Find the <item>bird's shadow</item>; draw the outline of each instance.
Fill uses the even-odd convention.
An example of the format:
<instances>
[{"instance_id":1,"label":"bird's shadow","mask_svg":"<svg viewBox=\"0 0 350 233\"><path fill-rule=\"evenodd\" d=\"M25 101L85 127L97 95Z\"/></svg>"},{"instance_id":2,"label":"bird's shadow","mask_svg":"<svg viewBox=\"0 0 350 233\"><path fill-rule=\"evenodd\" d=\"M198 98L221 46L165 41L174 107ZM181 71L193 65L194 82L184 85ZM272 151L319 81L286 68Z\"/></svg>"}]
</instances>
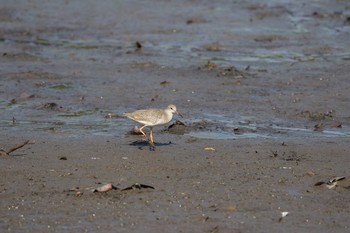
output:
<instances>
[{"instance_id":1,"label":"bird's shadow","mask_svg":"<svg viewBox=\"0 0 350 233\"><path fill-rule=\"evenodd\" d=\"M170 141L167 143L161 143L155 142L154 145L150 144L148 141L142 140L138 140L130 143L128 144L132 146L136 146L139 148L137 149L143 150L146 146L147 148L148 146L150 151L155 151L156 147L165 146L171 145L173 143Z\"/></svg>"}]
</instances>

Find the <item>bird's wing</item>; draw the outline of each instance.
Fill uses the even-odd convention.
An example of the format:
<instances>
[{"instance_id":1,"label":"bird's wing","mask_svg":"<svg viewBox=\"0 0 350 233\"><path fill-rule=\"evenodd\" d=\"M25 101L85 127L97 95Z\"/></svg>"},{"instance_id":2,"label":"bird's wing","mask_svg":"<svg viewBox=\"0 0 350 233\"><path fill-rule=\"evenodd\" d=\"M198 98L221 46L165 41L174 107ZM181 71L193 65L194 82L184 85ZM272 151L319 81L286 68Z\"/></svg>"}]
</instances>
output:
<instances>
[{"instance_id":1,"label":"bird's wing","mask_svg":"<svg viewBox=\"0 0 350 233\"><path fill-rule=\"evenodd\" d=\"M147 109L143 110L138 110L134 112L127 115L126 116L136 121L141 122L146 122L150 123L155 124L157 123L159 119L163 117L163 113L161 110L157 109Z\"/></svg>"}]
</instances>

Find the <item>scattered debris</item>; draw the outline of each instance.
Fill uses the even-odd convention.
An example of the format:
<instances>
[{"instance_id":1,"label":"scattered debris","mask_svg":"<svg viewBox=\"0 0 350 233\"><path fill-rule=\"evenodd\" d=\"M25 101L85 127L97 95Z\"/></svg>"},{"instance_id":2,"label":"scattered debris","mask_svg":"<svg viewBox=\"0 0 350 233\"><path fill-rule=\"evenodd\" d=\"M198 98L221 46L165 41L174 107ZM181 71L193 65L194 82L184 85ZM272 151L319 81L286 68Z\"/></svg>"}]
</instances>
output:
<instances>
[{"instance_id":1,"label":"scattered debris","mask_svg":"<svg viewBox=\"0 0 350 233\"><path fill-rule=\"evenodd\" d=\"M217 68L217 64L213 63L210 61L208 61L206 65L203 67L207 69L207 70L211 70Z\"/></svg>"},{"instance_id":2,"label":"scattered debris","mask_svg":"<svg viewBox=\"0 0 350 233\"><path fill-rule=\"evenodd\" d=\"M208 60L207 64L202 67L198 67L199 70L202 70L201 69L210 71L213 70L217 70L218 72L217 76L219 77L221 76L230 77L236 79L241 79L246 78L246 77L248 74L247 70L249 70L249 67L247 67L247 69L243 71L238 70L237 68L233 66L223 67L219 69L217 69L218 67L218 65L209 61Z\"/></svg>"},{"instance_id":3,"label":"scattered debris","mask_svg":"<svg viewBox=\"0 0 350 233\"><path fill-rule=\"evenodd\" d=\"M168 131L171 133L179 135L184 135L187 130L187 126L182 122L178 120L176 120L175 123L171 124L168 128Z\"/></svg>"},{"instance_id":4,"label":"scattered debris","mask_svg":"<svg viewBox=\"0 0 350 233\"><path fill-rule=\"evenodd\" d=\"M232 77L236 79L241 79L245 77L243 73L243 72L240 71L233 66L229 66L231 67L222 68L224 69L220 70L219 74L217 75L222 76L228 76Z\"/></svg>"},{"instance_id":5,"label":"scattered debris","mask_svg":"<svg viewBox=\"0 0 350 233\"><path fill-rule=\"evenodd\" d=\"M348 189L350 189L350 179L348 179L344 176L342 177L335 177L327 181L328 182L322 181L318 182L313 185L318 186L320 186L325 187L329 189L332 189L338 186Z\"/></svg>"},{"instance_id":6,"label":"scattered debris","mask_svg":"<svg viewBox=\"0 0 350 233\"><path fill-rule=\"evenodd\" d=\"M215 122L206 120L201 120L197 121L194 122L190 123L189 122L189 127L193 130L201 130L205 129L210 131L213 130L215 131L220 129L224 131L224 128L219 128L218 126Z\"/></svg>"},{"instance_id":7,"label":"scattered debris","mask_svg":"<svg viewBox=\"0 0 350 233\"><path fill-rule=\"evenodd\" d=\"M306 110L308 111L302 111L301 114L303 116L310 119L311 120L317 121L324 120L327 118L331 118L331 119L335 117L336 115L336 114L335 110L331 110L324 113L317 112L313 112Z\"/></svg>"},{"instance_id":8,"label":"scattered debris","mask_svg":"<svg viewBox=\"0 0 350 233\"><path fill-rule=\"evenodd\" d=\"M294 161L298 162L302 160L303 159L303 155L299 154L295 151L288 151L290 152L285 153L287 152L283 153L282 157L283 156L286 155L288 156L283 159L286 161Z\"/></svg>"},{"instance_id":9,"label":"scattered debris","mask_svg":"<svg viewBox=\"0 0 350 233\"><path fill-rule=\"evenodd\" d=\"M193 137L191 137L187 139L186 143L193 143L197 141L197 139Z\"/></svg>"},{"instance_id":10,"label":"scattered debris","mask_svg":"<svg viewBox=\"0 0 350 233\"><path fill-rule=\"evenodd\" d=\"M227 206L223 209L230 211L236 211L237 210L237 206L235 205L229 205Z\"/></svg>"},{"instance_id":11,"label":"scattered debris","mask_svg":"<svg viewBox=\"0 0 350 233\"><path fill-rule=\"evenodd\" d=\"M279 218L279 222L281 222L283 218L286 218L284 217L288 216L289 212L285 211L283 212L281 212L281 217Z\"/></svg>"},{"instance_id":12,"label":"scattered debris","mask_svg":"<svg viewBox=\"0 0 350 233\"><path fill-rule=\"evenodd\" d=\"M186 125L184 123L178 120L176 120L176 122L169 126L168 129L174 127L176 125Z\"/></svg>"},{"instance_id":13,"label":"scattered debris","mask_svg":"<svg viewBox=\"0 0 350 233\"><path fill-rule=\"evenodd\" d=\"M335 177L331 179L327 182L328 184L343 180L347 177L342 176L344 177Z\"/></svg>"},{"instance_id":14,"label":"scattered debris","mask_svg":"<svg viewBox=\"0 0 350 233\"><path fill-rule=\"evenodd\" d=\"M144 184L136 183L123 189L120 189L112 184L113 183L109 183L104 185L103 185L95 189L93 189L93 193L98 192L108 192L112 190L116 190L123 191L132 190L149 189L156 189L152 186ZM71 189L68 191L78 191L80 190L78 186L77 188ZM91 188L87 188L90 190L91 190Z\"/></svg>"},{"instance_id":15,"label":"scattered debris","mask_svg":"<svg viewBox=\"0 0 350 233\"><path fill-rule=\"evenodd\" d=\"M107 192L111 190L114 190L118 189L118 188L114 186L110 183L109 183L107 184L106 184L93 190L93 192Z\"/></svg>"},{"instance_id":16,"label":"scattered debris","mask_svg":"<svg viewBox=\"0 0 350 233\"><path fill-rule=\"evenodd\" d=\"M25 92L21 94L20 97L22 100L26 100L32 98L36 97L35 96L34 94L29 94Z\"/></svg>"},{"instance_id":17,"label":"scattered debris","mask_svg":"<svg viewBox=\"0 0 350 233\"><path fill-rule=\"evenodd\" d=\"M45 109L54 110L56 111L60 109L61 108L63 107L59 107L56 103L52 102L50 103L46 103L42 105L39 107L37 108L40 109Z\"/></svg>"},{"instance_id":18,"label":"scattered debris","mask_svg":"<svg viewBox=\"0 0 350 233\"><path fill-rule=\"evenodd\" d=\"M116 113L108 113L103 117L106 118L110 118L108 119L113 118L122 118L122 116Z\"/></svg>"},{"instance_id":19,"label":"scattered debris","mask_svg":"<svg viewBox=\"0 0 350 233\"><path fill-rule=\"evenodd\" d=\"M204 49L208 51L215 52L220 51L222 50L222 46L218 43L214 43L210 44L204 45Z\"/></svg>"},{"instance_id":20,"label":"scattered debris","mask_svg":"<svg viewBox=\"0 0 350 233\"><path fill-rule=\"evenodd\" d=\"M256 37L255 36L254 41L259 42L271 42L276 41L287 40L289 39L285 37L280 35L261 35Z\"/></svg>"},{"instance_id":21,"label":"scattered debris","mask_svg":"<svg viewBox=\"0 0 350 233\"><path fill-rule=\"evenodd\" d=\"M17 100L15 99L11 99L10 102L12 104L17 104Z\"/></svg>"},{"instance_id":22,"label":"scattered debris","mask_svg":"<svg viewBox=\"0 0 350 233\"><path fill-rule=\"evenodd\" d=\"M70 88L70 86L63 84L57 84L59 85L55 85L48 87L54 89L58 89L63 90L61 89L66 89Z\"/></svg>"},{"instance_id":23,"label":"scattered debris","mask_svg":"<svg viewBox=\"0 0 350 233\"><path fill-rule=\"evenodd\" d=\"M216 226L210 230L209 233L218 233L219 231L219 226Z\"/></svg>"},{"instance_id":24,"label":"scattered debris","mask_svg":"<svg viewBox=\"0 0 350 233\"><path fill-rule=\"evenodd\" d=\"M272 151L271 149L271 152L273 156L271 157L277 157L278 156L278 152L276 151Z\"/></svg>"},{"instance_id":25,"label":"scattered debris","mask_svg":"<svg viewBox=\"0 0 350 233\"><path fill-rule=\"evenodd\" d=\"M254 133L257 131L255 130L251 130L253 129L242 127L238 127L240 128L234 128L233 130L235 134L240 135L247 133Z\"/></svg>"},{"instance_id":26,"label":"scattered debris","mask_svg":"<svg viewBox=\"0 0 350 233\"><path fill-rule=\"evenodd\" d=\"M350 24L350 16L349 16L345 19L345 23Z\"/></svg>"},{"instance_id":27,"label":"scattered debris","mask_svg":"<svg viewBox=\"0 0 350 233\"><path fill-rule=\"evenodd\" d=\"M17 150L21 148L30 142L28 141L30 140L27 140L21 143L16 145L7 151L3 150L5 149L0 149L0 156L6 156L13 152L13 151Z\"/></svg>"},{"instance_id":28,"label":"scattered debris","mask_svg":"<svg viewBox=\"0 0 350 233\"><path fill-rule=\"evenodd\" d=\"M323 123L319 123L315 125L314 126L314 131L318 131L319 132L323 131L324 127L324 124Z\"/></svg>"},{"instance_id":29,"label":"scattered debris","mask_svg":"<svg viewBox=\"0 0 350 233\"><path fill-rule=\"evenodd\" d=\"M130 67L133 68L152 68L157 66L157 64L151 63L141 63L135 62L131 64Z\"/></svg>"},{"instance_id":30,"label":"scattered debris","mask_svg":"<svg viewBox=\"0 0 350 233\"><path fill-rule=\"evenodd\" d=\"M140 51L142 48L142 44L138 41L136 41L135 44L135 52Z\"/></svg>"},{"instance_id":31,"label":"scattered debris","mask_svg":"<svg viewBox=\"0 0 350 233\"><path fill-rule=\"evenodd\" d=\"M312 16L320 19L329 18L334 19L338 18L342 18L343 17L343 13L340 11L330 12L332 13L322 12L314 11L312 14Z\"/></svg>"},{"instance_id":32,"label":"scattered debris","mask_svg":"<svg viewBox=\"0 0 350 233\"><path fill-rule=\"evenodd\" d=\"M162 82L161 80L160 85L165 85L170 84L170 82L165 80L163 81Z\"/></svg>"},{"instance_id":33,"label":"scattered debris","mask_svg":"<svg viewBox=\"0 0 350 233\"><path fill-rule=\"evenodd\" d=\"M78 187L74 188L64 191L69 193L74 192L74 196L77 197L81 197L83 194L83 192L79 190L81 189Z\"/></svg>"},{"instance_id":34,"label":"scattered debris","mask_svg":"<svg viewBox=\"0 0 350 233\"><path fill-rule=\"evenodd\" d=\"M75 194L76 197L81 197L83 194L84 193L80 191L76 191Z\"/></svg>"},{"instance_id":35,"label":"scattered debris","mask_svg":"<svg viewBox=\"0 0 350 233\"><path fill-rule=\"evenodd\" d=\"M156 189L152 186L143 184L136 183L132 185L121 190L122 191L132 190L141 189L148 189L146 188L152 189Z\"/></svg>"},{"instance_id":36,"label":"scattered debris","mask_svg":"<svg viewBox=\"0 0 350 233\"><path fill-rule=\"evenodd\" d=\"M333 128L342 128L342 123L337 122L333 124L330 126Z\"/></svg>"},{"instance_id":37,"label":"scattered debris","mask_svg":"<svg viewBox=\"0 0 350 233\"><path fill-rule=\"evenodd\" d=\"M207 151L215 151L215 148L211 147L205 147L204 150Z\"/></svg>"},{"instance_id":38,"label":"scattered debris","mask_svg":"<svg viewBox=\"0 0 350 233\"><path fill-rule=\"evenodd\" d=\"M208 21L206 19L202 18L191 18L187 20L186 23L187 24L201 23L205 23Z\"/></svg>"},{"instance_id":39,"label":"scattered debris","mask_svg":"<svg viewBox=\"0 0 350 233\"><path fill-rule=\"evenodd\" d=\"M57 104L52 102L53 103L48 103L44 104L38 108L41 108L39 109L44 108L53 110L59 107L58 106Z\"/></svg>"},{"instance_id":40,"label":"scattered debris","mask_svg":"<svg viewBox=\"0 0 350 233\"><path fill-rule=\"evenodd\" d=\"M151 101L153 102L159 98L159 95L155 95L152 99L151 97Z\"/></svg>"},{"instance_id":41,"label":"scattered debris","mask_svg":"<svg viewBox=\"0 0 350 233\"><path fill-rule=\"evenodd\" d=\"M314 172L310 170L310 171L307 172L307 175L311 177L316 175L315 174Z\"/></svg>"}]
</instances>

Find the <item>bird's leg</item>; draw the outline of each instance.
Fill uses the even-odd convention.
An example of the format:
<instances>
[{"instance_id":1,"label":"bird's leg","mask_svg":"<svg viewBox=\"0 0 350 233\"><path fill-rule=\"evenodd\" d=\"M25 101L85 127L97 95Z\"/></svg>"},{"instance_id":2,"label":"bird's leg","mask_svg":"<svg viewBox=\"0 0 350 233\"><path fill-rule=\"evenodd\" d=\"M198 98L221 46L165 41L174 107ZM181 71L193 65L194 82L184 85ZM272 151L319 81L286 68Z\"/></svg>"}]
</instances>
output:
<instances>
[{"instance_id":1,"label":"bird's leg","mask_svg":"<svg viewBox=\"0 0 350 233\"><path fill-rule=\"evenodd\" d=\"M143 126L139 129L140 131L143 135L144 136L148 139L148 137L142 129L146 127L146 125Z\"/></svg>"},{"instance_id":2,"label":"bird's leg","mask_svg":"<svg viewBox=\"0 0 350 233\"><path fill-rule=\"evenodd\" d=\"M153 135L152 131L152 127L150 127L150 143L153 147L154 146Z\"/></svg>"}]
</instances>

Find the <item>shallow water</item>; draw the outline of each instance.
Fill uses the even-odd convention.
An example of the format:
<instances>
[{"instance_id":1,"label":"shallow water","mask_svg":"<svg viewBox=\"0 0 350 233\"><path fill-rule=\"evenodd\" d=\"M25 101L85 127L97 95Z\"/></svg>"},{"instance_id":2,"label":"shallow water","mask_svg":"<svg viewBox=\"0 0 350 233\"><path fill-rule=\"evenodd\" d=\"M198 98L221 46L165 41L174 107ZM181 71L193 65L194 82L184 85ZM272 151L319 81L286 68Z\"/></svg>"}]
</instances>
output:
<instances>
[{"instance_id":1,"label":"shallow water","mask_svg":"<svg viewBox=\"0 0 350 233\"><path fill-rule=\"evenodd\" d=\"M191 137L205 139L228 140L249 138L272 139L285 139L310 137L314 138L337 137L350 137L350 128L343 124L341 128L328 128L321 131L316 131L311 128L302 128L271 124L266 122L255 122L251 120L255 117L245 116L245 120L240 116L240 121L234 122L238 119L226 118L217 114L205 114L206 118L200 119L210 126L202 129L195 126L199 121L197 120L184 120L187 127L187 132L183 135ZM124 137L137 123L125 118L120 117L116 118L105 118L100 112L97 112L86 115L71 115L59 114L46 120L44 115L40 117L37 115L35 120L24 120L20 119L10 120L0 120L0 127L4 131L18 131L51 132L57 135L72 137L77 137L87 135L118 137ZM243 128L245 131L235 134L234 130ZM159 130L166 129L166 126L159 126L154 129Z\"/></svg>"}]
</instances>

